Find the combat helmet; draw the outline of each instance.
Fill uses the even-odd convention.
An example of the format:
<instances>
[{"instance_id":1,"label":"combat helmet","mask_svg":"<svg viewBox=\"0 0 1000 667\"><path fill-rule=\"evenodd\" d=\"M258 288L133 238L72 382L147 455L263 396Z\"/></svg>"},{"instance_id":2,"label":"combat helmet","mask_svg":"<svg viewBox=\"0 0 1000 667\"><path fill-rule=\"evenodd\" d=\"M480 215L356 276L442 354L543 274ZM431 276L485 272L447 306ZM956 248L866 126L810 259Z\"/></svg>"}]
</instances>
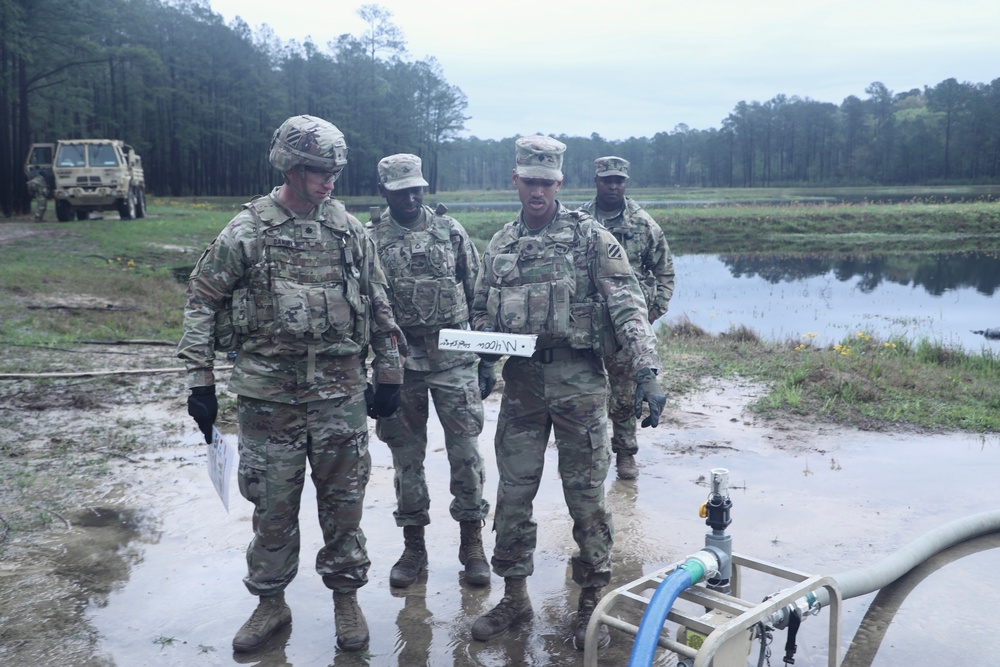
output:
<instances>
[{"instance_id":1,"label":"combat helmet","mask_svg":"<svg viewBox=\"0 0 1000 667\"><path fill-rule=\"evenodd\" d=\"M303 165L330 171L341 171L347 163L347 145L344 135L335 125L318 117L307 115L297 115L289 118L278 127L271 140L269 158L270 164L281 173L285 173L296 166Z\"/></svg>"}]
</instances>

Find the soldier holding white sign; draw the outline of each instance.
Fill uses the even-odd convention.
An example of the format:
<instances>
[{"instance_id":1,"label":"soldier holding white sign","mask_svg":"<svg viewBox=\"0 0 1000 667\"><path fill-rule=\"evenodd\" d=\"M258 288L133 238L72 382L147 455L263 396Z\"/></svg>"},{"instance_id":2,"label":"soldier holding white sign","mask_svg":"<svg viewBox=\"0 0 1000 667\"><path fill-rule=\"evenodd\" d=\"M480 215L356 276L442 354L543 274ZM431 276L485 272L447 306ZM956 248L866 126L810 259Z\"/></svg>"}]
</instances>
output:
<instances>
[{"instance_id":1,"label":"soldier holding white sign","mask_svg":"<svg viewBox=\"0 0 1000 667\"><path fill-rule=\"evenodd\" d=\"M512 175L522 206L519 215L493 236L484 255L471 313L474 330L537 335L536 349L531 357L510 356L502 369L505 383L495 439L499 482L495 516L496 544L492 560L494 572L505 579L505 594L499 604L472 624L472 636L484 642L533 616L525 579L532 574L537 531L531 508L541 480L547 442L554 431L560 477L579 553L572 558L572 576L581 587L573 637L577 649L583 649L587 626L604 586L610 582L613 527L603 488L611 460L607 426L607 380L602 358L605 350L627 349L637 387L633 401L638 412L646 402L650 411L642 425L656 426L666 398L655 380L658 361L641 291L619 242L589 214L568 210L555 198L563 181L562 164L565 144L545 136L529 136L516 141L516 166ZM609 641L607 627L601 626L599 646Z\"/></svg>"}]
</instances>

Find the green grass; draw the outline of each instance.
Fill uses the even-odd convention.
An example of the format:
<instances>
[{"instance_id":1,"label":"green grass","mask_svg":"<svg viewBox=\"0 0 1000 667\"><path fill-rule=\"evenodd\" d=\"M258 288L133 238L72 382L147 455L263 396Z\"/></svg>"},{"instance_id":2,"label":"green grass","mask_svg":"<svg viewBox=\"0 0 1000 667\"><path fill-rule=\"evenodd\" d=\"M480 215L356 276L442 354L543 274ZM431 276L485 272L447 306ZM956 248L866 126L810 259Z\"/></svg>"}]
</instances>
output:
<instances>
[{"instance_id":1,"label":"green grass","mask_svg":"<svg viewBox=\"0 0 1000 667\"><path fill-rule=\"evenodd\" d=\"M1000 359L986 347L981 354L969 353L928 340L910 341L903 339L881 340L862 330L829 347L814 346L810 333L797 340L766 342L741 325L714 337L686 320L662 327L658 332L662 382L669 393L687 393L708 377L730 378L737 377L765 383L769 391L749 407L764 417L790 414L871 429L905 426L930 430L960 430L984 433L1000 432Z\"/></svg>"},{"instance_id":2,"label":"green grass","mask_svg":"<svg viewBox=\"0 0 1000 667\"><path fill-rule=\"evenodd\" d=\"M202 252L239 208L237 200L150 200L148 218L128 223L113 219L35 225L38 235L10 240L0 246L0 339L10 350L19 345L32 354L7 354L0 362L0 372L68 370L77 362L72 354L46 354L45 350L83 340L151 339L175 341L181 336L186 277ZM904 425L916 428L1000 432L1000 360L986 348L982 354L967 354L931 341L877 340L863 332L826 349L814 346L809 338L768 344L742 325L714 337L683 321L661 332L662 380L674 395L694 390L707 377L744 377L762 382L770 389L752 408L764 416L787 414L875 428ZM703 199L718 198L735 202L765 196L789 200L781 205L743 204L679 206L652 211L666 231L674 252L773 252L790 253L939 252L950 249L1000 250L1000 203L990 193L925 191L852 190L854 198L906 195L911 198L901 203L830 204L819 192L759 191L698 192ZM512 210L455 212L482 250L494 232L515 215ZM451 200L498 201L501 194L513 201L515 193L448 193ZM82 304L101 305L97 310L47 307ZM582 203L590 193L581 191L564 199ZM637 198L677 194L640 191ZM129 451L132 443L114 443L113 449ZM428 194L427 203L445 200ZM132 310L104 308L106 304ZM937 202L952 195L951 203Z\"/></svg>"}]
</instances>

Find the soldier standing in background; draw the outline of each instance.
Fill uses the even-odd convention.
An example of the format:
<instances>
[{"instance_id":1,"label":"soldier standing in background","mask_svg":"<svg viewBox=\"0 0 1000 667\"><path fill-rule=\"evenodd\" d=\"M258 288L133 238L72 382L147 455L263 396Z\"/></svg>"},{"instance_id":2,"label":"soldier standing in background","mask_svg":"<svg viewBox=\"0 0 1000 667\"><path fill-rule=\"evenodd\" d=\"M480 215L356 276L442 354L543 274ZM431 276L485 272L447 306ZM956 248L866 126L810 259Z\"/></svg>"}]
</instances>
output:
<instances>
[{"instance_id":1,"label":"soldier standing in background","mask_svg":"<svg viewBox=\"0 0 1000 667\"><path fill-rule=\"evenodd\" d=\"M460 524L461 543L458 556L465 569L465 582L477 585L489 585L490 571L482 544L481 529L490 506L483 498L484 470L477 439L483 428L483 401L496 385L492 362L478 361L475 354L437 350L438 332L443 328L467 329L478 269L477 253L465 229L439 205L436 211L423 204L423 189L427 184L422 175L420 158L410 154L396 154L384 158L378 163L379 191L389 206L383 213L376 207L366 231L375 244L389 284L388 293L398 325L402 328L409 345L399 411L377 420L376 436L388 444L393 458L397 507L394 513L396 524L403 528L404 551L390 571L390 586L404 588L413 584L428 564L424 527L430 523L430 498L424 472L430 395L443 428L450 471L451 517Z\"/></svg>"},{"instance_id":2,"label":"soldier standing in background","mask_svg":"<svg viewBox=\"0 0 1000 667\"><path fill-rule=\"evenodd\" d=\"M624 249L633 272L639 282L648 312L650 325L667 312L668 304L673 292L675 275L671 253L661 228L632 198L625 196L630 162L621 157L607 156L595 160L596 198L580 207L595 218L614 235ZM635 458L638 448L636 437L636 420L631 399L635 388L627 349L605 354L610 385L609 404L609 416L612 423L612 450L616 458L617 475L621 479L635 479L639 473Z\"/></svg>"},{"instance_id":3,"label":"soldier standing in background","mask_svg":"<svg viewBox=\"0 0 1000 667\"><path fill-rule=\"evenodd\" d=\"M547 441L554 430L560 477L579 553L572 558L572 577L581 588L573 633L576 648L583 650L587 626L604 586L610 582L613 527L603 488L611 458L607 429L607 381L602 355L619 346L626 350L637 386L633 399L636 411L641 413L643 401L650 407L643 425L656 426L666 398L656 381L658 364L653 333L639 287L618 241L586 213L568 210L555 198L563 181L562 164L565 145L547 136L530 136L516 140L516 166L512 175L522 206L519 216L494 235L484 255L472 310L473 329L537 335L535 352L531 358L509 357L502 371L505 382L495 441L499 481L495 514L496 544L492 561L494 572L505 579L505 594L498 605L475 621L471 635L485 642L533 615L525 578L532 574L538 527L531 510L542 475ZM607 626L601 624L598 642L603 647L609 640Z\"/></svg>"},{"instance_id":4,"label":"soldier standing in background","mask_svg":"<svg viewBox=\"0 0 1000 667\"><path fill-rule=\"evenodd\" d=\"M42 171L40 170L35 170L32 176L27 182L28 193L33 197L35 203L34 222L42 222L47 208L47 202L49 195L49 191L48 184Z\"/></svg>"},{"instance_id":5,"label":"soldier standing in background","mask_svg":"<svg viewBox=\"0 0 1000 667\"><path fill-rule=\"evenodd\" d=\"M346 652L367 649L370 635L355 592L366 583L370 563L360 522L371 465L366 412L388 417L398 404L405 340L394 321L376 251L360 222L329 196L348 159L345 137L333 124L315 117L303 115L289 118L273 133L268 160L285 180L267 196L254 198L236 215L204 253L191 274L179 353L188 370L188 411L210 443L218 408L213 373L215 350L239 349L228 390L238 395L239 447L238 481L241 494L254 504L252 540L247 549L248 572L243 581L252 595L260 596L257 608L232 639L235 652L256 650L292 619L283 593L298 571L300 538L298 515L308 461L314 483L324 544L316 559L316 570L333 593L337 645ZM375 377L379 384L371 405L366 405L366 372L360 355L370 342L375 351Z\"/></svg>"}]
</instances>

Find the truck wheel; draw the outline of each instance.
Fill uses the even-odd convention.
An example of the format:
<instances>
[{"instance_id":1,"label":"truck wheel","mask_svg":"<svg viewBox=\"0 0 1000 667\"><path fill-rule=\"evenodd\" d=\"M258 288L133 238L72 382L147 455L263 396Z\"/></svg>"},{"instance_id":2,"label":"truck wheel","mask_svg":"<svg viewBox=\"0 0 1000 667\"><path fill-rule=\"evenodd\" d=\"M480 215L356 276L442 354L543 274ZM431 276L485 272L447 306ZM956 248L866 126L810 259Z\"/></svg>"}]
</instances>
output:
<instances>
[{"instance_id":1,"label":"truck wheel","mask_svg":"<svg viewBox=\"0 0 1000 667\"><path fill-rule=\"evenodd\" d=\"M121 220L134 220L136 217L136 202L134 190L130 189L125 199L119 201L118 208Z\"/></svg>"},{"instance_id":2,"label":"truck wheel","mask_svg":"<svg viewBox=\"0 0 1000 667\"><path fill-rule=\"evenodd\" d=\"M144 192L141 188L136 191L136 218L146 218L146 208Z\"/></svg>"},{"instance_id":3,"label":"truck wheel","mask_svg":"<svg viewBox=\"0 0 1000 667\"><path fill-rule=\"evenodd\" d=\"M68 222L72 221L74 217L74 213L71 205L64 200L56 200L56 216L58 221L63 222Z\"/></svg>"}]
</instances>

